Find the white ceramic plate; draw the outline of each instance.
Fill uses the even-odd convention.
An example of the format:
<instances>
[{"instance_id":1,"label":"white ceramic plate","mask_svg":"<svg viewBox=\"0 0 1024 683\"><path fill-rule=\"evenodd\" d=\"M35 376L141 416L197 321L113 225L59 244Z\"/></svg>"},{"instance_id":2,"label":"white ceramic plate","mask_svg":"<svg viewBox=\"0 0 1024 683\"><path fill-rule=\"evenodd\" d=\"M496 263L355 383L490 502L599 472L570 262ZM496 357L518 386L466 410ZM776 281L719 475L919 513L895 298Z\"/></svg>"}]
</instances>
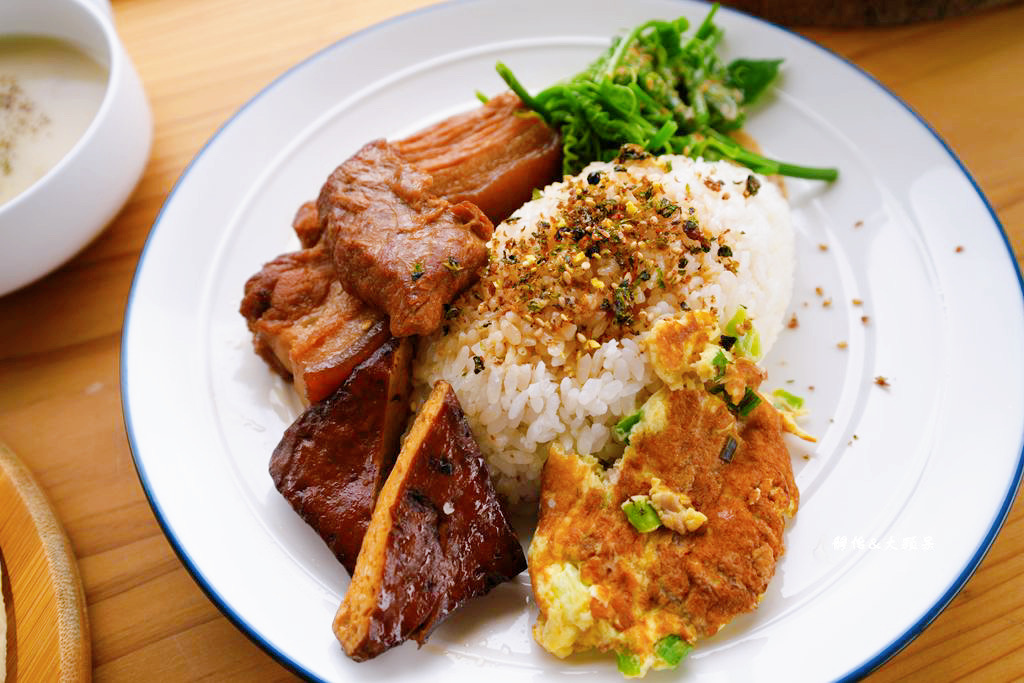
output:
<instances>
[{"instance_id":1,"label":"white ceramic plate","mask_svg":"<svg viewBox=\"0 0 1024 683\"><path fill-rule=\"evenodd\" d=\"M800 327L784 333L768 359L769 383L807 396L812 415L807 427L821 438L813 449L794 441L794 465L802 495L801 510L787 532L787 550L762 605L695 649L675 676L692 680L823 680L865 674L907 643L944 607L976 567L1005 517L1021 476L1024 423L1024 307L1019 276L996 218L958 160L914 113L857 68L792 33L725 9L719 13L728 56L785 57L785 76L773 98L752 115L749 129L770 154L801 163L838 165L843 175L834 185L795 181L789 184L798 232L798 272L792 307ZM244 281L268 259L296 246L288 225L299 203L314 197L331 169L371 138L400 136L475 103L473 92L503 89L492 65L502 59L534 90L576 71L602 50L611 35L653 16L703 18L706 6L665 0L616 3L479 0L443 5L396 19L351 36L295 67L250 102L211 140L182 177L157 221L140 261L128 309L122 355L125 418L140 477L165 532L198 582L233 621L271 654L306 677L334 680L508 680L588 674L588 680L621 680L611 657L558 660L542 651L529 635L535 617L525 576L470 604L440 627L421 650L410 643L358 666L344 656L329 627L349 579L327 549L276 492L267 473L269 455L299 405L253 353L238 307Z\"/></svg>"}]
</instances>

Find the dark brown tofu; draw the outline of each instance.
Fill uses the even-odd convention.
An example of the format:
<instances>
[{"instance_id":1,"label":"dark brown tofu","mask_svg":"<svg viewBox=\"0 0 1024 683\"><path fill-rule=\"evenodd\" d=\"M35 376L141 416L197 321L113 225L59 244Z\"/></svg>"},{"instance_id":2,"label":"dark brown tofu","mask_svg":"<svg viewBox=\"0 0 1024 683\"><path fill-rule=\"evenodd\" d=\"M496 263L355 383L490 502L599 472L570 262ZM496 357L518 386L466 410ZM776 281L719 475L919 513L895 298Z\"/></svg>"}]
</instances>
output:
<instances>
[{"instance_id":1,"label":"dark brown tofu","mask_svg":"<svg viewBox=\"0 0 1024 683\"><path fill-rule=\"evenodd\" d=\"M392 144L398 154L432 176L430 190L451 202L469 201L478 206L494 224L500 223L530 198L534 188L540 188L561 177L561 139L557 132L547 126L539 116L531 113L514 93L506 92L493 97L485 104L461 115L451 117Z\"/></svg>"},{"instance_id":2,"label":"dark brown tofu","mask_svg":"<svg viewBox=\"0 0 1024 683\"><path fill-rule=\"evenodd\" d=\"M334 621L334 632L348 655L358 661L372 658L410 638L422 644L436 625L466 601L519 574L526 566L525 556L496 495L481 454L451 386L440 380L414 421L396 463L381 492L361 549L351 584Z\"/></svg>"},{"instance_id":3,"label":"dark brown tofu","mask_svg":"<svg viewBox=\"0 0 1024 683\"><path fill-rule=\"evenodd\" d=\"M352 371L347 380L328 398L312 405L286 430L270 461L270 473L276 487L298 513L324 540L351 575L354 571L357 556L381 486L391 469L398 451L399 438L407 420L412 340L392 338Z\"/></svg>"},{"instance_id":4,"label":"dark brown tofu","mask_svg":"<svg viewBox=\"0 0 1024 683\"><path fill-rule=\"evenodd\" d=\"M387 318L346 291L335 275L333 262L323 246L319 246L281 255L267 264L246 282L240 309L252 333L255 350L271 367L286 379L293 379L296 390L306 403L311 403L323 399L336 389L354 368L390 337Z\"/></svg>"},{"instance_id":5,"label":"dark brown tofu","mask_svg":"<svg viewBox=\"0 0 1024 683\"><path fill-rule=\"evenodd\" d=\"M317 206L337 275L345 289L390 316L390 330L395 337L429 333L440 327L444 305L476 280L479 270L487 261L486 243L494 227L480 209L470 202L451 203L430 192L431 176L397 155L389 144L379 139L366 145L333 172L321 190Z\"/></svg>"}]
</instances>

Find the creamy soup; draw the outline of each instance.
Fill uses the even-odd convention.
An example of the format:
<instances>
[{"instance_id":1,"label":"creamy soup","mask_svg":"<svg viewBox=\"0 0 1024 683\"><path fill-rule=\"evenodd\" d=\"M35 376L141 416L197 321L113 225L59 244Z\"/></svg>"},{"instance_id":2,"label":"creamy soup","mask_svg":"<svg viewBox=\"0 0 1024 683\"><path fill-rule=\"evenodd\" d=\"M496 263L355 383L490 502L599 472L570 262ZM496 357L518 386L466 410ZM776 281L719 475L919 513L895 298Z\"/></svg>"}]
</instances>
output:
<instances>
[{"instance_id":1,"label":"creamy soup","mask_svg":"<svg viewBox=\"0 0 1024 683\"><path fill-rule=\"evenodd\" d=\"M26 190L64 157L86 130L97 112L104 96L108 77L108 70L83 52L68 44L54 39L35 36L0 36L0 205Z\"/></svg>"}]
</instances>

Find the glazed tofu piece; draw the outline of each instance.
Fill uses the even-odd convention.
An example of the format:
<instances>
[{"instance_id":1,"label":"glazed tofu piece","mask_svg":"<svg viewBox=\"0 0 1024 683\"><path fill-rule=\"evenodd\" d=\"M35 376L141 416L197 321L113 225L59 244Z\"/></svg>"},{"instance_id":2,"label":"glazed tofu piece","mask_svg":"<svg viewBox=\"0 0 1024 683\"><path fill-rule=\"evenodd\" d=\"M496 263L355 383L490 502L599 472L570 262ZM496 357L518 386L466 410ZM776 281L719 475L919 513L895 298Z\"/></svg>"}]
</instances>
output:
<instances>
[{"instance_id":1,"label":"glazed tofu piece","mask_svg":"<svg viewBox=\"0 0 1024 683\"><path fill-rule=\"evenodd\" d=\"M467 201L451 203L430 191L432 177L398 155L387 142L379 140L369 143L342 164L330 176L321 190L317 206L324 232L323 238L335 263L336 274L345 289L389 316L391 333L395 336L430 334L440 326L445 305L477 279L480 268L487 262L486 242L490 237L494 226L477 206Z\"/></svg>"},{"instance_id":2,"label":"glazed tofu piece","mask_svg":"<svg viewBox=\"0 0 1024 683\"><path fill-rule=\"evenodd\" d=\"M391 338L351 372L344 383L329 397L310 406L287 430L272 455L269 470L275 485L296 511L323 539L351 575L354 571L360 547L381 487L391 469L399 448L399 438L408 418L412 340Z\"/></svg>"},{"instance_id":3,"label":"glazed tofu piece","mask_svg":"<svg viewBox=\"0 0 1024 683\"><path fill-rule=\"evenodd\" d=\"M358 661L370 659L410 638L422 644L434 628L449 614L471 598L487 593L495 586L518 575L526 566L524 553L496 495L481 454L451 386L440 380L415 418L396 463L381 492L361 549L351 584L334 620L334 631L348 656Z\"/></svg>"},{"instance_id":4,"label":"glazed tofu piece","mask_svg":"<svg viewBox=\"0 0 1024 683\"><path fill-rule=\"evenodd\" d=\"M531 198L533 188L541 188L561 177L561 139L558 133L545 124L540 117L526 109L515 93L507 92L491 98L483 105L463 114L448 118L413 135L393 143L397 153L431 176L431 191L453 203L468 201L478 206L496 226Z\"/></svg>"},{"instance_id":5,"label":"glazed tofu piece","mask_svg":"<svg viewBox=\"0 0 1024 683\"><path fill-rule=\"evenodd\" d=\"M322 244L282 255L267 264L246 282L240 309L252 334L255 350L279 375L293 381L296 390L305 403L314 403L331 394L354 368L390 337L387 318L346 291L336 277L332 260Z\"/></svg>"}]
</instances>

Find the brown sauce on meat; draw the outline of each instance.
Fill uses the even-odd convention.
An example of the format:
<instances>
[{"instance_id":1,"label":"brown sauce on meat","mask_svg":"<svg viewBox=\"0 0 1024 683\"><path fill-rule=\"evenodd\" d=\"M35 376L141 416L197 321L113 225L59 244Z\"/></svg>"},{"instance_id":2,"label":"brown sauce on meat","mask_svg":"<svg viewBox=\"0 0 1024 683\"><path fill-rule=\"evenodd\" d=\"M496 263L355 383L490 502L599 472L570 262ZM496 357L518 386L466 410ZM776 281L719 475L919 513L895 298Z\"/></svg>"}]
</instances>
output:
<instances>
[{"instance_id":1,"label":"brown sauce on meat","mask_svg":"<svg viewBox=\"0 0 1024 683\"><path fill-rule=\"evenodd\" d=\"M296 389L306 402L315 402L326 397L347 377L351 370L389 338L387 319L346 291L336 277L333 263L323 245L278 256L247 281L240 310L252 332L255 351L284 379L294 379Z\"/></svg>"},{"instance_id":2,"label":"brown sauce on meat","mask_svg":"<svg viewBox=\"0 0 1024 683\"><path fill-rule=\"evenodd\" d=\"M440 326L444 305L477 279L479 269L487 262L486 242L494 227L480 209L470 202L451 203L430 192L431 177L400 157L385 141L371 142L337 168L323 186L317 206L338 277L347 291L389 315L392 335L428 334Z\"/></svg>"}]
</instances>

